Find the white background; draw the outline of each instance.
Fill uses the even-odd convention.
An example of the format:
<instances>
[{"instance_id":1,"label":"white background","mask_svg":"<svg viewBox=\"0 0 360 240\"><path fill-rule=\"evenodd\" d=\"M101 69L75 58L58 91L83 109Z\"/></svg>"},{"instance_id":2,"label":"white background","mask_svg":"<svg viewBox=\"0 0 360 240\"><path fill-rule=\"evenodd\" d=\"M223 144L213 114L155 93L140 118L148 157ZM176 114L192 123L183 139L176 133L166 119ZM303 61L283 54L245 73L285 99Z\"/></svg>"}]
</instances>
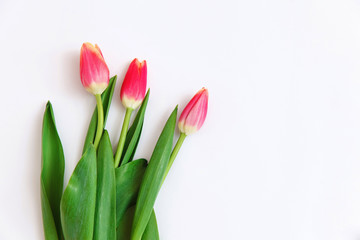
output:
<instances>
[{"instance_id":1,"label":"white background","mask_svg":"<svg viewBox=\"0 0 360 240\"><path fill-rule=\"evenodd\" d=\"M134 57L148 61L148 82L151 92L143 133L136 156L149 158L158 136L168 116L177 103L181 111L196 91L204 86L208 87L210 95L208 116L202 130L187 138L158 197L155 208L157 213L160 235L163 240L236 239L257 240L360 240L360 0L343 0L251 1L247 0L119 1L48 1L44 0L20 1L0 0L0 74L1 78L0 157L0 239L43 239L39 182L41 158L41 133L42 115L48 99L53 103L58 130L64 147L66 162L66 183L80 156L87 128L95 103L95 98L82 87L79 76L79 52L82 43L86 41L99 44L112 74L119 76L107 125L114 147L120 132L124 111L119 99L120 86L129 63Z\"/></svg>"}]
</instances>

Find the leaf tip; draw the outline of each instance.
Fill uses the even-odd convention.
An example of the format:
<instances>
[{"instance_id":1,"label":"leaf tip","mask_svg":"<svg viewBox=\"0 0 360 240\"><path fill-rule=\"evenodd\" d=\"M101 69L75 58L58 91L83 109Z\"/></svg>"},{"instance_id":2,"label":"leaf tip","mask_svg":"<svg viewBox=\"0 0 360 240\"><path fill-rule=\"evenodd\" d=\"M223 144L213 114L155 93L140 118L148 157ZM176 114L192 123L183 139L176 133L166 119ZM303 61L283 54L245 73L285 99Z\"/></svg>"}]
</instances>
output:
<instances>
[{"instance_id":1,"label":"leaf tip","mask_svg":"<svg viewBox=\"0 0 360 240\"><path fill-rule=\"evenodd\" d=\"M49 99L46 104L46 108L52 108L52 105Z\"/></svg>"},{"instance_id":2,"label":"leaf tip","mask_svg":"<svg viewBox=\"0 0 360 240\"><path fill-rule=\"evenodd\" d=\"M109 134L107 130L105 128L103 132L103 137L107 137L108 139L109 135Z\"/></svg>"}]
</instances>

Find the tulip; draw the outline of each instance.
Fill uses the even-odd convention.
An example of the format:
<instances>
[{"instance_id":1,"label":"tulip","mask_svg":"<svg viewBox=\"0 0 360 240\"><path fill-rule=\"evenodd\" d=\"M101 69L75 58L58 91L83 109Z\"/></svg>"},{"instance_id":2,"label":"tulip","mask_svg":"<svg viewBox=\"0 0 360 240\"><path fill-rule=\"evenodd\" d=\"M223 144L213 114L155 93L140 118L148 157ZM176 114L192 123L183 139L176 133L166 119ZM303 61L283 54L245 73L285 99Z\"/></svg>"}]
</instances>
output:
<instances>
[{"instance_id":1,"label":"tulip","mask_svg":"<svg viewBox=\"0 0 360 240\"><path fill-rule=\"evenodd\" d=\"M208 102L208 91L205 87L200 90L196 94L190 101L184 109L179 119L179 123L178 125L180 132L189 135L199 130L203 124L205 120L207 114Z\"/></svg>"},{"instance_id":2,"label":"tulip","mask_svg":"<svg viewBox=\"0 0 360 240\"><path fill-rule=\"evenodd\" d=\"M122 154L129 125L131 115L134 109L136 109L142 102L145 96L146 91L147 79L147 65L145 60L140 62L136 57L131 63L125 76L121 89L120 94L120 98L123 104L126 108L126 112L122 128L120 135L116 153L114 161L115 161L115 167L118 167Z\"/></svg>"},{"instance_id":3,"label":"tulip","mask_svg":"<svg viewBox=\"0 0 360 240\"><path fill-rule=\"evenodd\" d=\"M98 45L95 44L95 46L90 43L84 43L81 48L80 61L80 71L81 81L86 90L95 95L100 94L106 89L109 83L109 70L105 62L101 51Z\"/></svg>"},{"instance_id":4,"label":"tulip","mask_svg":"<svg viewBox=\"0 0 360 240\"><path fill-rule=\"evenodd\" d=\"M139 62L136 57L131 63L129 67L123 82L120 93L120 97L123 104L126 108L136 109L142 102L145 96L146 91L147 79L147 66L146 61Z\"/></svg>"},{"instance_id":5,"label":"tulip","mask_svg":"<svg viewBox=\"0 0 360 240\"><path fill-rule=\"evenodd\" d=\"M181 133L173 150L170 157L169 162L167 166L163 180L163 183L178 153L187 135L189 135L199 130L202 126L205 120L207 114L208 102L208 90L205 88L201 88L203 89L199 90L186 106L180 116L178 125Z\"/></svg>"},{"instance_id":6,"label":"tulip","mask_svg":"<svg viewBox=\"0 0 360 240\"><path fill-rule=\"evenodd\" d=\"M81 81L86 90L91 93L95 95L97 104L98 119L97 124L97 129L95 138L94 143L95 148L97 148L101 138L103 130L103 126L104 116L101 95L107 87L109 83L109 70L105 62L101 51L98 45L95 44L95 46L90 43L83 43L81 48L80 59L80 73Z\"/></svg>"}]
</instances>

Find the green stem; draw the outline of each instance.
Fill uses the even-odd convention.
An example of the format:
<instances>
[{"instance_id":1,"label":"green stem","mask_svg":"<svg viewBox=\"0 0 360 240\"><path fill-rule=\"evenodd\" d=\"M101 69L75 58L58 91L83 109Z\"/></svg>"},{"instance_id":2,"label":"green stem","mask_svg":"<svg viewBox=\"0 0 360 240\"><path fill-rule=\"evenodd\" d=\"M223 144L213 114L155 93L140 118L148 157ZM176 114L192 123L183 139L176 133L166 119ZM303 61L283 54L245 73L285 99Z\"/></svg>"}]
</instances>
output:
<instances>
[{"instance_id":1,"label":"green stem","mask_svg":"<svg viewBox=\"0 0 360 240\"><path fill-rule=\"evenodd\" d=\"M162 184L165 180L166 176L167 176L170 169L180 149L186 137L186 135L185 133L181 133L179 138L171 154L168 165L167 166L164 177L162 181Z\"/></svg>"},{"instance_id":2,"label":"green stem","mask_svg":"<svg viewBox=\"0 0 360 240\"><path fill-rule=\"evenodd\" d=\"M97 104L98 119L97 124L96 136L94 142L95 149L97 149L98 146L103 132L103 128L104 118L103 107L100 93L95 95Z\"/></svg>"},{"instance_id":3,"label":"green stem","mask_svg":"<svg viewBox=\"0 0 360 240\"><path fill-rule=\"evenodd\" d=\"M123 150L126 137L129 124L130 120L131 114L133 110L132 108L127 108L121 132L117 148L117 151L115 157L115 167L118 167L120 162L120 159L122 155Z\"/></svg>"}]
</instances>

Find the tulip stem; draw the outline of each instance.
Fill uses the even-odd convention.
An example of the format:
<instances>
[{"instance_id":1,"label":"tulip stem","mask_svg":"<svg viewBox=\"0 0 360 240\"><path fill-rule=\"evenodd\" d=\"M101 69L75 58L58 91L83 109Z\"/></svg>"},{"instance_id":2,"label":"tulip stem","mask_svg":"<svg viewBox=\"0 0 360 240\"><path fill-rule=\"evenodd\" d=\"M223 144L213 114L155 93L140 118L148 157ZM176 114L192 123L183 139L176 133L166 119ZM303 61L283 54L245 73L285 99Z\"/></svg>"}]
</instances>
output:
<instances>
[{"instance_id":1,"label":"tulip stem","mask_svg":"<svg viewBox=\"0 0 360 240\"><path fill-rule=\"evenodd\" d=\"M125 115L123 124L119 140L115 157L115 167L118 167L119 165L123 150L125 142L129 124L131 115L133 110L132 108L126 108L126 113Z\"/></svg>"},{"instance_id":2,"label":"tulip stem","mask_svg":"<svg viewBox=\"0 0 360 240\"><path fill-rule=\"evenodd\" d=\"M167 166L164 177L162 181L162 184L165 180L166 176L167 176L170 169L180 149L186 137L186 135L185 133L181 133L179 138L171 154L168 165Z\"/></svg>"},{"instance_id":3,"label":"tulip stem","mask_svg":"<svg viewBox=\"0 0 360 240\"><path fill-rule=\"evenodd\" d=\"M96 136L94 142L95 149L97 149L98 146L101 138L102 137L103 129L104 117L102 101L101 96L100 94L95 94L97 105L98 118L97 125Z\"/></svg>"}]
</instances>

